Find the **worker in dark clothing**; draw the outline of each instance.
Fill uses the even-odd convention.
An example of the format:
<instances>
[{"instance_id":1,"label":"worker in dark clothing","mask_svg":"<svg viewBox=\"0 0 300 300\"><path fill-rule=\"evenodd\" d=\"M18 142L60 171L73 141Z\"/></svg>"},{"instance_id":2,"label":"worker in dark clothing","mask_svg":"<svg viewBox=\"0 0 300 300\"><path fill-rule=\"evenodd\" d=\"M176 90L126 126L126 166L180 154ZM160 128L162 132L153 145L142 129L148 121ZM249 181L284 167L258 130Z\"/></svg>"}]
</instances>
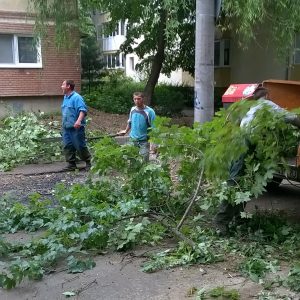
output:
<instances>
[{"instance_id":1,"label":"worker in dark clothing","mask_svg":"<svg viewBox=\"0 0 300 300\"><path fill-rule=\"evenodd\" d=\"M74 91L75 86L74 81L70 80L64 80L61 87L63 91L64 95L63 103L61 107L62 111L62 132L64 152L66 160L68 164L64 169L66 171L72 171L76 169L76 151L79 156L86 164L86 170L90 169L91 165L91 156L86 144L85 131L85 126L86 122L85 119L87 112L87 107L81 95Z\"/></svg>"},{"instance_id":2,"label":"worker in dark clothing","mask_svg":"<svg viewBox=\"0 0 300 300\"><path fill-rule=\"evenodd\" d=\"M279 113L284 117L285 122L293 125L300 128L300 118L295 114L287 111L279 106L273 102L267 99L268 95L268 90L262 87L258 87L255 91L251 99L257 100L257 104L250 108L245 117L241 119L240 127L244 129L249 136L251 136L251 124L255 117L256 112L262 109L267 109L274 114ZM223 235L227 234L228 230L228 226L234 218L240 218L240 213L243 211L244 207L243 203L237 204L232 204L227 201L223 201L220 205L217 213L214 218L214 224L219 233ZM251 145L251 144L247 139L246 143L248 147L248 150L240 156L238 160L234 161L231 165L229 175L230 173L227 183L229 187L235 186L239 183L239 178L244 175L245 163L245 159L247 155L251 155L255 150L255 145Z\"/></svg>"}]
</instances>

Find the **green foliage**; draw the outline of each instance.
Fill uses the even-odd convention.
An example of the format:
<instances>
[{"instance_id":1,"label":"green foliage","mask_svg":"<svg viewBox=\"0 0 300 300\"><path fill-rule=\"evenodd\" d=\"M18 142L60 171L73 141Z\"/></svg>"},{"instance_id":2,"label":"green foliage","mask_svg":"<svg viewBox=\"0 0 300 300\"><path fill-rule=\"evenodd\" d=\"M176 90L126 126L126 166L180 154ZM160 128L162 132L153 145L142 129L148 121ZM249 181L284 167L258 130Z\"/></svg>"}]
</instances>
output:
<instances>
[{"instance_id":1,"label":"green foliage","mask_svg":"<svg viewBox=\"0 0 300 300\"><path fill-rule=\"evenodd\" d=\"M201 242L198 244L196 249L193 249L189 246L182 242L179 242L179 246L174 250L168 249L162 252L160 252L152 256L150 260L143 264L142 269L145 272L154 272L161 269L166 268L173 268L178 266L195 264L196 263L210 263L220 261L220 256L213 251L213 247L212 243L208 240L205 242Z\"/></svg>"},{"instance_id":2,"label":"green foliage","mask_svg":"<svg viewBox=\"0 0 300 300\"><path fill-rule=\"evenodd\" d=\"M234 255L246 258L240 268L245 275L258 282L270 271L276 272L278 268L278 261L283 258L292 262L299 260L299 229L274 216L263 216L257 215L246 221L246 225L238 227L232 239L223 239L216 236L208 227L211 209L224 200L234 203L242 203L249 200L251 196L260 193L276 167L275 163L286 150L273 136L274 132L284 140L288 150L299 136L279 118L274 118L265 111L258 115L260 122L256 123L250 138L263 153L251 152L246 158L247 163L244 177L237 187L231 187L226 184L230 162L247 150L248 145L245 141L247 133L238 126L240 119L250 105L242 102L233 106L227 111L221 111L212 122L193 128L169 126L166 118L158 118L152 139L159 145L160 152L159 161L146 163L138 154L138 149L130 145L119 145L111 139L105 138L94 145L93 168L94 175L84 184L77 184L68 189L62 185L57 186L55 196L59 206L51 207L40 202L39 196L33 195L28 206L6 199L1 200L3 209L0 215L1 232L13 232L20 229L30 230L45 229L43 235L25 244L12 245L0 239L0 253L3 257L4 270L0 275L0 285L11 289L25 278L40 279L44 274L51 271L58 261L69 264L70 272L80 272L91 267L95 264L89 259L91 250L97 252L108 248L120 250L125 250L146 243L152 245L158 243L173 232L169 227L176 227L190 201L192 195L196 202L180 233L193 243L181 242L176 248L155 254L143 267L145 271L152 272L159 269L199 263L212 263ZM286 281L289 286L296 286L298 277L298 267L294 267ZM202 181L199 185L200 170L204 170ZM259 132L263 132L264 139L259 139ZM254 192L254 186L260 186ZM198 184L200 189L194 190Z\"/></svg>"},{"instance_id":3,"label":"green foliage","mask_svg":"<svg viewBox=\"0 0 300 300\"><path fill-rule=\"evenodd\" d=\"M8 197L1 197L0 202L2 208L0 214L0 232L9 232L13 233L20 230L35 231L41 228L45 227L46 224L56 217L55 211L49 208L51 202L44 200L42 201L39 194L32 194L29 198L29 205L24 205L17 201L13 201Z\"/></svg>"},{"instance_id":4,"label":"green foliage","mask_svg":"<svg viewBox=\"0 0 300 300\"><path fill-rule=\"evenodd\" d=\"M123 1L117 4L111 0L103 0L99 1L85 1L99 10L109 12L111 19L111 31L113 31L116 25L119 20L127 20L127 36L121 50L127 53L135 52L140 58L145 69L151 64L159 47L164 43L164 48L165 58L163 62L163 69L164 73L170 73L170 71L184 66L184 70L193 70L194 66L193 59L193 47L189 46L194 44L194 35L193 35L195 23L195 2L187 0L164 0L160 2L153 1L137 0ZM143 40L137 45L135 40L143 37Z\"/></svg>"},{"instance_id":5,"label":"green foliage","mask_svg":"<svg viewBox=\"0 0 300 300\"><path fill-rule=\"evenodd\" d=\"M154 165L143 164L143 161L131 146L121 147L108 139L103 139L100 143L95 145L94 161L98 169L99 179L84 185L75 185L70 189L59 185L56 190L56 197L60 206L48 208L46 204L40 203L38 195L33 195L29 206L2 199L4 209L0 219L2 232L13 232L20 229L35 230L42 227L47 230L43 236L25 244L13 248L9 243L1 242L1 253L5 253L6 249L15 249L5 260L5 271L0 274L1 287L12 288L26 277L30 279L39 278L59 260L67 258L70 272L80 272L95 265L91 260L85 260L83 256L88 255L85 250L101 250L110 247L122 250L127 249L134 245L146 243L152 244L159 241L165 230L158 225L151 224L146 215L150 209L161 210L166 207L165 201L169 200L169 189L170 181L166 175L160 176L166 171ZM126 169L127 172L116 175L114 181L106 176L107 172L120 172ZM156 235L147 241L148 237L152 232ZM107 148L110 144L111 151L107 152ZM80 260L76 259L80 253ZM128 169L128 159L130 161Z\"/></svg>"},{"instance_id":6,"label":"green foliage","mask_svg":"<svg viewBox=\"0 0 300 300\"><path fill-rule=\"evenodd\" d=\"M94 261L89 258L85 260L79 260L77 259L73 256L69 256L67 259L68 263L69 273L81 273L85 271L86 270L92 269L96 265Z\"/></svg>"},{"instance_id":7,"label":"green foliage","mask_svg":"<svg viewBox=\"0 0 300 300\"><path fill-rule=\"evenodd\" d=\"M193 103L193 91L187 87L173 86L162 84L157 85L154 91L154 95L152 105L158 115L165 116L172 116L181 112L185 106L186 106L190 103Z\"/></svg>"},{"instance_id":8,"label":"green foliage","mask_svg":"<svg viewBox=\"0 0 300 300\"><path fill-rule=\"evenodd\" d=\"M271 0L253 0L243 1L227 0L223 2L223 9L225 25L234 31L240 38L241 45L245 46L255 39L258 29L262 29L264 26L265 36L270 38L276 45L277 51L285 57L294 43L294 33L299 31L299 1L280 0L275 2Z\"/></svg>"},{"instance_id":9,"label":"green foliage","mask_svg":"<svg viewBox=\"0 0 300 300\"><path fill-rule=\"evenodd\" d=\"M268 291L262 290L258 295L258 300L290 300L293 298L289 297L291 296L283 295L276 293Z\"/></svg>"},{"instance_id":10,"label":"green foliage","mask_svg":"<svg viewBox=\"0 0 300 300\"><path fill-rule=\"evenodd\" d=\"M238 291L236 289L232 289L228 290L223 287L216 287L208 292L209 296L213 298L221 299L225 299L238 300L240 299L240 295Z\"/></svg>"},{"instance_id":11,"label":"green foliage","mask_svg":"<svg viewBox=\"0 0 300 300\"><path fill-rule=\"evenodd\" d=\"M141 235L145 229L150 223L149 219L145 217L141 219L143 220L133 222L135 221L134 220L133 218L128 222L123 223L121 222L114 228L111 230L110 237L111 237L110 242L115 244L116 245L117 245L116 249L119 250L124 250L131 249L134 245L135 242L140 240Z\"/></svg>"},{"instance_id":12,"label":"green foliage","mask_svg":"<svg viewBox=\"0 0 300 300\"><path fill-rule=\"evenodd\" d=\"M240 226L239 231L241 235L251 232L256 240L261 240L259 239L266 240L276 243L281 244L290 238L295 238L294 235L298 232L288 224L285 217L281 215L281 216L276 214L264 212L265 213L256 212L251 219L246 222Z\"/></svg>"},{"instance_id":13,"label":"green foliage","mask_svg":"<svg viewBox=\"0 0 300 300\"><path fill-rule=\"evenodd\" d=\"M266 260L255 256L248 259L241 265L241 269L242 273L250 277L253 281L258 282L260 278L264 278L267 272L271 271L274 273L279 270L278 261L266 261Z\"/></svg>"},{"instance_id":14,"label":"green foliage","mask_svg":"<svg viewBox=\"0 0 300 300\"><path fill-rule=\"evenodd\" d=\"M89 34L94 31L89 10L86 6L87 1L67 0L60 1L58 0L50 1L30 0L28 3L28 13L30 14L35 13L35 23L34 27L36 35L40 37L44 37L48 35L49 20L54 20L55 24L55 43L57 48L69 48L75 45L73 44L79 40L76 37L78 33Z\"/></svg>"},{"instance_id":15,"label":"green foliage","mask_svg":"<svg viewBox=\"0 0 300 300\"><path fill-rule=\"evenodd\" d=\"M97 79L100 73L101 67L102 69L102 64L99 57L100 55L100 50L98 45L96 36L95 31L94 33L89 35L81 40L81 63L82 71L81 71L83 81L84 79L88 80L88 84L92 84L95 79Z\"/></svg>"},{"instance_id":16,"label":"green foliage","mask_svg":"<svg viewBox=\"0 0 300 300\"><path fill-rule=\"evenodd\" d=\"M43 138L55 137L59 136L58 131L50 128L49 124L45 125L39 120L37 115L30 113L5 118L2 122L2 126L0 128L0 141L1 145L0 154L0 170L8 170L17 165L37 161L38 158L42 157L48 160L53 160L61 155L61 151L59 145L55 144L47 144L47 147L42 141Z\"/></svg>"},{"instance_id":17,"label":"green foliage","mask_svg":"<svg viewBox=\"0 0 300 300\"><path fill-rule=\"evenodd\" d=\"M96 88L85 94L85 99L90 106L109 113L128 114L130 109L134 104L132 100L132 96L135 91L143 91L144 87L144 82L135 82L121 74L113 72L109 72L107 77L102 78L103 83ZM193 103L193 91L187 87L166 85L159 85L155 88L152 106L158 115L172 116L181 112L184 107L190 103Z\"/></svg>"},{"instance_id":18,"label":"green foliage","mask_svg":"<svg viewBox=\"0 0 300 300\"><path fill-rule=\"evenodd\" d=\"M253 196L257 196L265 191L265 187L279 168L279 163L285 164L284 157L297 152L295 146L298 146L299 131L294 129L291 125L285 123L283 115L274 113L266 108L259 111L251 125L251 132L246 128L239 127L240 121L253 103L249 101L241 101L233 105L227 110L221 110L212 121L201 125L197 125L194 129L168 125L168 119L161 119L157 121L156 129L152 131L153 141L160 146L161 157L167 163L175 159L178 166L178 192L183 194L193 189L197 180L197 174L204 168L205 179L213 185L213 189L206 189L202 198L201 208L209 208L225 200L231 203L245 203ZM229 178L229 170L233 163L238 161L245 162L244 175L239 178L238 184L232 187L223 182Z\"/></svg>"},{"instance_id":19,"label":"green foliage","mask_svg":"<svg viewBox=\"0 0 300 300\"><path fill-rule=\"evenodd\" d=\"M143 83L136 83L129 79L124 76L115 75L115 79L111 80L113 76L111 74L106 82L98 88L88 94L85 94L85 97L87 104L102 111L112 113L124 114L128 114L133 104L132 98L133 92L143 90Z\"/></svg>"},{"instance_id":20,"label":"green foliage","mask_svg":"<svg viewBox=\"0 0 300 300\"><path fill-rule=\"evenodd\" d=\"M13 288L18 284L26 277L31 280L37 280L42 278L44 273L39 263L40 262L30 261L32 262L23 261L19 259L15 260L9 267L9 272L11 272L7 275L3 273L1 274L0 275L0 287L4 288L9 289Z\"/></svg>"},{"instance_id":21,"label":"green foliage","mask_svg":"<svg viewBox=\"0 0 300 300\"><path fill-rule=\"evenodd\" d=\"M300 263L299 261L294 264L289 272L288 276L285 281L284 284L293 290L293 291L298 292L300 291Z\"/></svg>"}]
</instances>

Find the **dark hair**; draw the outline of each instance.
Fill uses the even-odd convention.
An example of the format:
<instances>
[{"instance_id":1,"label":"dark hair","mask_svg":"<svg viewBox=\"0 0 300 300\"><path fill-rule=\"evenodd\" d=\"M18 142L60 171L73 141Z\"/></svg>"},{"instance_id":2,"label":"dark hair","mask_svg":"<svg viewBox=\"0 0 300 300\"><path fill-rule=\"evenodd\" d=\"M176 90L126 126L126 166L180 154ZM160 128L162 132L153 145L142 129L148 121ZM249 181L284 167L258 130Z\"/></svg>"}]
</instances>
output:
<instances>
[{"instance_id":1,"label":"dark hair","mask_svg":"<svg viewBox=\"0 0 300 300\"><path fill-rule=\"evenodd\" d=\"M68 85L69 85L72 91L73 89L74 91L75 85L75 84L73 80L65 80L67 86Z\"/></svg>"},{"instance_id":2,"label":"dark hair","mask_svg":"<svg viewBox=\"0 0 300 300\"><path fill-rule=\"evenodd\" d=\"M253 99L257 100L258 99L262 98L263 96L265 99L268 94L268 89L265 88L261 86L259 87L254 91L253 95Z\"/></svg>"},{"instance_id":3,"label":"dark hair","mask_svg":"<svg viewBox=\"0 0 300 300\"><path fill-rule=\"evenodd\" d=\"M133 95L134 96L135 96L139 97L144 98L144 93L142 92L136 91L138 92L134 92Z\"/></svg>"}]
</instances>

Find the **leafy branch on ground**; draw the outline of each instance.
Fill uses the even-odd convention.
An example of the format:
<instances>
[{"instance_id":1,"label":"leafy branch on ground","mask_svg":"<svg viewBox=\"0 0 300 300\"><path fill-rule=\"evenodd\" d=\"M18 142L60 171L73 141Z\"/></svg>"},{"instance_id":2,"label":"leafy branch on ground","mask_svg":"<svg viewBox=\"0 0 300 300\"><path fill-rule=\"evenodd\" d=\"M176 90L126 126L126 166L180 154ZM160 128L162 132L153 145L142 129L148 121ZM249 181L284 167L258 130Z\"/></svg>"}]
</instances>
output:
<instances>
[{"instance_id":1,"label":"leafy branch on ground","mask_svg":"<svg viewBox=\"0 0 300 300\"><path fill-rule=\"evenodd\" d=\"M25 278L40 279L43 275L56 269L58 262L65 262L69 272L79 272L93 267L92 256L106 249L124 251L143 244L154 245L174 237L180 241L176 248L150 255L150 260L143 265L144 271L153 272L159 269L198 263L208 264L224 260L228 257L239 256L234 270L254 280L262 283L269 272L277 273L281 261L286 261L291 267L290 274L279 282L296 291L299 280L298 266L300 238L298 226L287 222L276 214L256 214L241 225L231 224L231 238L220 238L211 228L210 219L219 203L224 200L234 203L245 203L253 196L263 192L268 181L277 169L276 161L280 161L282 154L292 149L299 135L289 126L283 123L282 119L269 116L265 110L258 118L263 118L263 122L255 127L251 140L257 144L257 149L246 157L246 173L235 188L226 184L230 162L247 150L244 133L238 125L238 120L249 104L238 103L227 111L221 111L212 122L193 128L170 126L165 118L159 119L152 133L152 141L159 145L159 159L146 164L138 154L138 149L130 145L121 146L109 138L104 138L93 146L93 167L91 176L86 183L73 185L71 189L61 185L57 186L55 195L58 205L54 206L46 202L42 203L37 195L33 195L29 205L21 204L2 197L1 201L0 228L3 233L19 230L42 230L40 236L25 244L11 244L2 239L0 245L0 252L5 266L0 276L0 286L11 289ZM281 140L274 140L274 131ZM286 140L283 148L281 139ZM262 132L265 138L260 140Z\"/></svg>"},{"instance_id":2,"label":"leafy branch on ground","mask_svg":"<svg viewBox=\"0 0 300 300\"><path fill-rule=\"evenodd\" d=\"M22 114L15 116L11 116L6 118L1 121L0 130L0 141L1 145L0 154L0 171L6 171L18 165L37 161L42 158L48 161L54 160L61 156L61 150L59 144L44 144L41 139L60 136L59 131L53 128L53 123L43 124L37 115L32 113Z\"/></svg>"}]
</instances>

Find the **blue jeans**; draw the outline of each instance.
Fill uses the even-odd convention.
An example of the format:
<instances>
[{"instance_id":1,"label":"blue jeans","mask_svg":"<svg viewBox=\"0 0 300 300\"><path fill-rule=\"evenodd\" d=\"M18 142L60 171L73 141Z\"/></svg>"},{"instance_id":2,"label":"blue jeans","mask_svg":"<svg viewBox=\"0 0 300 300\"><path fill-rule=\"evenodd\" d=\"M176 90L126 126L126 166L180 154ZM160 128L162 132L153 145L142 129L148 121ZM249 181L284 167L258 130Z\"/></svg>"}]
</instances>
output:
<instances>
[{"instance_id":1,"label":"blue jeans","mask_svg":"<svg viewBox=\"0 0 300 300\"><path fill-rule=\"evenodd\" d=\"M131 140L130 143L139 148L139 153L143 158L145 162L148 162L149 160L150 147L150 143L147 141L141 141Z\"/></svg>"},{"instance_id":2,"label":"blue jeans","mask_svg":"<svg viewBox=\"0 0 300 300\"><path fill-rule=\"evenodd\" d=\"M214 223L219 229L223 228L228 227L229 223L235 218L238 219L240 218L240 214L244 209L244 204L242 203L236 204L232 204L227 201L222 201L218 209L218 211L214 218ZM230 169L229 179L227 181L228 186L235 186L238 182L239 178L244 175L245 167L245 160L246 156L250 154L255 152L255 146L251 145L249 141L245 141L249 149L239 157L236 161L232 162Z\"/></svg>"},{"instance_id":3,"label":"blue jeans","mask_svg":"<svg viewBox=\"0 0 300 300\"><path fill-rule=\"evenodd\" d=\"M63 128L62 136L63 140L63 147L67 163L68 162L74 165L76 161L76 152L77 152L80 158L90 164L91 156L86 144L85 132L85 128L83 126L78 129L73 128L69 128L67 129Z\"/></svg>"}]
</instances>

